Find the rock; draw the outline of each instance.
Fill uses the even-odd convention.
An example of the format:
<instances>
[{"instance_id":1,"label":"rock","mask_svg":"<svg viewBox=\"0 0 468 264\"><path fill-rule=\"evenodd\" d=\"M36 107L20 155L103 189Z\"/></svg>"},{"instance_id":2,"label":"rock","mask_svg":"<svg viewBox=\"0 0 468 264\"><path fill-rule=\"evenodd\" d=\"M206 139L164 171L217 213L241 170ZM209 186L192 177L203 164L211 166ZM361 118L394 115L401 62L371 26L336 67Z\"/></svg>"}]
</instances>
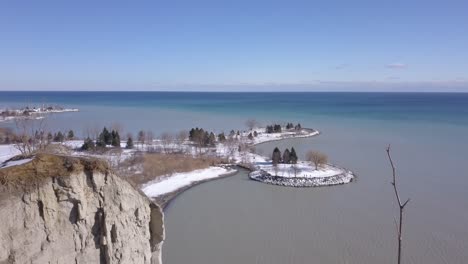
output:
<instances>
[{"instance_id":1,"label":"rock","mask_svg":"<svg viewBox=\"0 0 468 264\"><path fill-rule=\"evenodd\" d=\"M164 239L164 227L163 214L160 207L152 202L143 194L136 190L127 182L114 174L104 165L94 160L48 155L39 155L31 162L23 165L0 169L0 222L2 226L0 230L0 263L161 263L161 246ZM61 168L65 163L68 168Z\"/></svg>"}]
</instances>

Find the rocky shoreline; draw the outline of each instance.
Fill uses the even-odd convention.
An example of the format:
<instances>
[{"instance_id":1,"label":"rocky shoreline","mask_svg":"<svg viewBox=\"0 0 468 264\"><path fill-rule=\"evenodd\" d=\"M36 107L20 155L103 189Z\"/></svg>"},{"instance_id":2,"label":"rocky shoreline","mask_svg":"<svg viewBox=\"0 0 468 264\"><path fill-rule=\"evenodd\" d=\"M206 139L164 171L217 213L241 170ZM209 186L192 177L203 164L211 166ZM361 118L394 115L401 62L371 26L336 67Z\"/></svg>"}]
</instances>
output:
<instances>
[{"instance_id":1,"label":"rocky shoreline","mask_svg":"<svg viewBox=\"0 0 468 264\"><path fill-rule=\"evenodd\" d=\"M292 187L313 187L328 186L344 184L352 182L355 177L351 171L344 170L339 174L327 177L305 178L307 177L290 177L274 176L265 171L261 170L256 170L249 173L249 178L253 180L268 184L283 186Z\"/></svg>"}]
</instances>

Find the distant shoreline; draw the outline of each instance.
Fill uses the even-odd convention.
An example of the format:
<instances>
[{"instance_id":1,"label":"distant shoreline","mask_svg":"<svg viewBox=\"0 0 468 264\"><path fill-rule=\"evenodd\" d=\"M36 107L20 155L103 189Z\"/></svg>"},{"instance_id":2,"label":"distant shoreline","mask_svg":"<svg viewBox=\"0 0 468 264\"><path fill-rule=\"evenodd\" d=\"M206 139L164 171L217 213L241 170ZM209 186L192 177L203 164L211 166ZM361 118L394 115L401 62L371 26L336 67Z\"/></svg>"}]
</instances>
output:
<instances>
[{"instance_id":1,"label":"distant shoreline","mask_svg":"<svg viewBox=\"0 0 468 264\"><path fill-rule=\"evenodd\" d=\"M64 108L60 106L51 106L31 107L27 106L27 107L16 109L0 109L0 122L5 122L20 119L26 119L37 120L45 118L45 115L56 113L74 112L78 112L80 110L76 108Z\"/></svg>"}]
</instances>

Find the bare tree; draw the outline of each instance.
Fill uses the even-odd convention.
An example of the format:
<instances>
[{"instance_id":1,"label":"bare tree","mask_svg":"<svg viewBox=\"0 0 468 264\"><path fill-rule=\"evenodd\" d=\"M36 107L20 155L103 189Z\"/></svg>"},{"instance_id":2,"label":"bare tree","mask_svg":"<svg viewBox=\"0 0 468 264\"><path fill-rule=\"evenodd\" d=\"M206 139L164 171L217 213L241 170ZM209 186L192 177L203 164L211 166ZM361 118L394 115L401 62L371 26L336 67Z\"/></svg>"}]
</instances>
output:
<instances>
[{"instance_id":1,"label":"bare tree","mask_svg":"<svg viewBox=\"0 0 468 264\"><path fill-rule=\"evenodd\" d=\"M315 170L318 170L318 166L319 167L327 163L328 159L327 155L317 151L309 151L306 155L306 159L311 162L315 165Z\"/></svg>"},{"instance_id":2,"label":"bare tree","mask_svg":"<svg viewBox=\"0 0 468 264\"><path fill-rule=\"evenodd\" d=\"M184 130L180 131L179 131L176 136L176 141L177 139L178 144L182 145L187 139L189 134L188 131Z\"/></svg>"},{"instance_id":3,"label":"bare tree","mask_svg":"<svg viewBox=\"0 0 468 264\"><path fill-rule=\"evenodd\" d=\"M29 155L34 153L38 151L44 150L49 143L50 143L47 137L46 128L46 123L44 118L38 117L32 118L27 117L23 118L15 119L15 130L14 147L19 150L22 155Z\"/></svg>"},{"instance_id":4,"label":"bare tree","mask_svg":"<svg viewBox=\"0 0 468 264\"><path fill-rule=\"evenodd\" d=\"M91 134L93 140L97 140L101 131L100 125L96 123L94 123L94 124L90 126L90 130Z\"/></svg>"},{"instance_id":5,"label":"bare tree","mask_svg":"<svg viewBox=\"0 0 468 264\"><path fill-rule=\"evenodd\" d=\"M174 142L174 135L168 132L165 132L161 134L161 142L163 149L164 153L168 154L170 152L171 148L170 148L172 143Z\"/></svg>"},{"instance_id":6,"label":"bare tree","mask_svg":"<svg viewBox=\"0 0 468 264\"><path fill-rule=\"evenodd\" d=\"M278 176L279 168L278 164L277 163L273 163L273 167L275 174L275 176Z\"/></svg>"},{"instance_id":7,"label":"bare tree","mask_svg":"<svg viewBox=\"0 0 468 264\"><path fill-rule=\"evenodd\" d=\"M146 130L145 136L146 134L146 138L145 140L147 145L149 145L149 148L153 148L154 134L152 131L148 130L147 132Z\"/></svg>"},{"instance_id":8,"label":"bare tree","mask_svg":"<svg viewBox=\"0 0 468 264\"><path fill-rule=\"evenodd\" d=\"M138 133L137 140L138 141L140 145L140 149L142 149L143 145L145 144L146 136L146 132L145 132L142 130L141 129Z\"/></svg>"},{"instance_id":9,"label":"bare tree","mask_svg":"<svg viewBox=\"0 0 468 264\"><path fill-rule=\"evenodd\" d=\"M251 130L257 126L258 124L258 122L254 119L248 119L245 123L248 129Z\"/></svg>"},{"instance_id":10,"label":"bare tree","mask_svg":"<svg viewBox=\"0 0 468 264\"><path fill-rule=\"evenodd\" d=\"M297 175L301 170L298 166L298 164L297 163L293 163L291 166L292 169L294 173L294 177L297 177Z\"/></svg>"},{"instance_id":11,"label":"bare tree","mask_svg":"<svg viewBox=\"0 0 468 264\"><path fill-rule=\"evenodd\" d=\"M227 152L230 157L234 157L234 154L239 150L239 146L238 146L237 142L234 137L228 137L224 144L225 148L225 152Z\"/></svg>"},{"instance_id":12,"label":"bare tree","mask_svg":"<svg viewBox=\"0 0 468 264\"><path fill-rule=\"evenodd\" d=\"M122 149L118 148L115 148L108 151L107 159L108 163L112 165L114 168L119 169L120 169L121 165L124 160L124 158L122 155Z\"/></svg>"},{"instance_id":13,"label":"bare tree","mask_svg":"<svg viewBox=\"0 0 468 264\"><path fill-rule=\"evenodd\" d=\"M404 210L410 199L408 199L404 202L402 202L399 194L396 182L396 169L391 156L390 151L390 145L389 145L386 150L387 154L392 170L392 180L391 185L392 183L395 195L399 208L399 219L398 224L396 219L395 218L395 222L397 229L398 248L397 259L397 263L399 264L401 263L402 247L402 234L403 228L402 230L403 222L403 216Z\"/></svg>"}]
</instances>

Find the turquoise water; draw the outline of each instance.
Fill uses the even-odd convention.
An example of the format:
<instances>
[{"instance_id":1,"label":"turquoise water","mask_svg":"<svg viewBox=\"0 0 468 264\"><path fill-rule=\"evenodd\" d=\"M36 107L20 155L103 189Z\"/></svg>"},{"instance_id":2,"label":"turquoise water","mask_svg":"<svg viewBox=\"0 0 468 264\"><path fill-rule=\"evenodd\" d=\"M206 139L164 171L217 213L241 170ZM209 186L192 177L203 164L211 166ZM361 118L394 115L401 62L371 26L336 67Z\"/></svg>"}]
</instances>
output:
<instances>
[{"instance_id":1,"label":"turquoise water","mask_svg":"<svg viewBox=\"0 0 468 264\"><path fill-rule=\"evenodd\" d=\"M392 144L402 195L412 199L407 209L404 255L405 263L449 264L465 264L468 257L468 191L468 174L465 167L468 156L468 94L423 93L223 93L92 93L0 92L0 106L21 106L34 103L51 103L80 108L80 112L51 115L47 121L52 129L74 129L79 134L87 127L109 125L120 122L129 133L140 129L151 130L157 133L199 126L220 131L245 127L244 123L247 118L255 118L264 124L274 121L301 122L303 126L315 128L323 132L319 137L270 143L257 147L257 152L268 155L276 145L282 149L294 146L301 158L309 150L319 150L328 154L331 162L352 170L359 176L356 182L342 186L306 189L282 188L252 182L243 174L194 187L177 198L166 210L167 239L163 247L163 259L165 264L215 264L262 263L266 264L355 263L371 264L380 263L394 263L395 239L393 218L397 211L390 183L390 170L385 154L385 146ZM0 126L11 125L0 122Z\"/></svg>"},{"instance_id":2,"label":"turquoise water","mask_svg":"<svg viewBox=\"0 0 468 264\"><path fill-rule=\"evenodd\" d=\"M0 107L11 106L19 106L39 104L58 104L68 107L77 107L85 111L92 109L106 113L104 121L110 122L119 119L119 117L106 114L108 110L125 108L129 115L139 114L143 112L174 111L220 115L234 117L257 117L261 119L321 119L325 118L412 122L425 122L468 126L468 93L214 93L174 92L0 92ZM94 113L96 118L100 117L100 113Z\"/></svg>"}]
</instances>

